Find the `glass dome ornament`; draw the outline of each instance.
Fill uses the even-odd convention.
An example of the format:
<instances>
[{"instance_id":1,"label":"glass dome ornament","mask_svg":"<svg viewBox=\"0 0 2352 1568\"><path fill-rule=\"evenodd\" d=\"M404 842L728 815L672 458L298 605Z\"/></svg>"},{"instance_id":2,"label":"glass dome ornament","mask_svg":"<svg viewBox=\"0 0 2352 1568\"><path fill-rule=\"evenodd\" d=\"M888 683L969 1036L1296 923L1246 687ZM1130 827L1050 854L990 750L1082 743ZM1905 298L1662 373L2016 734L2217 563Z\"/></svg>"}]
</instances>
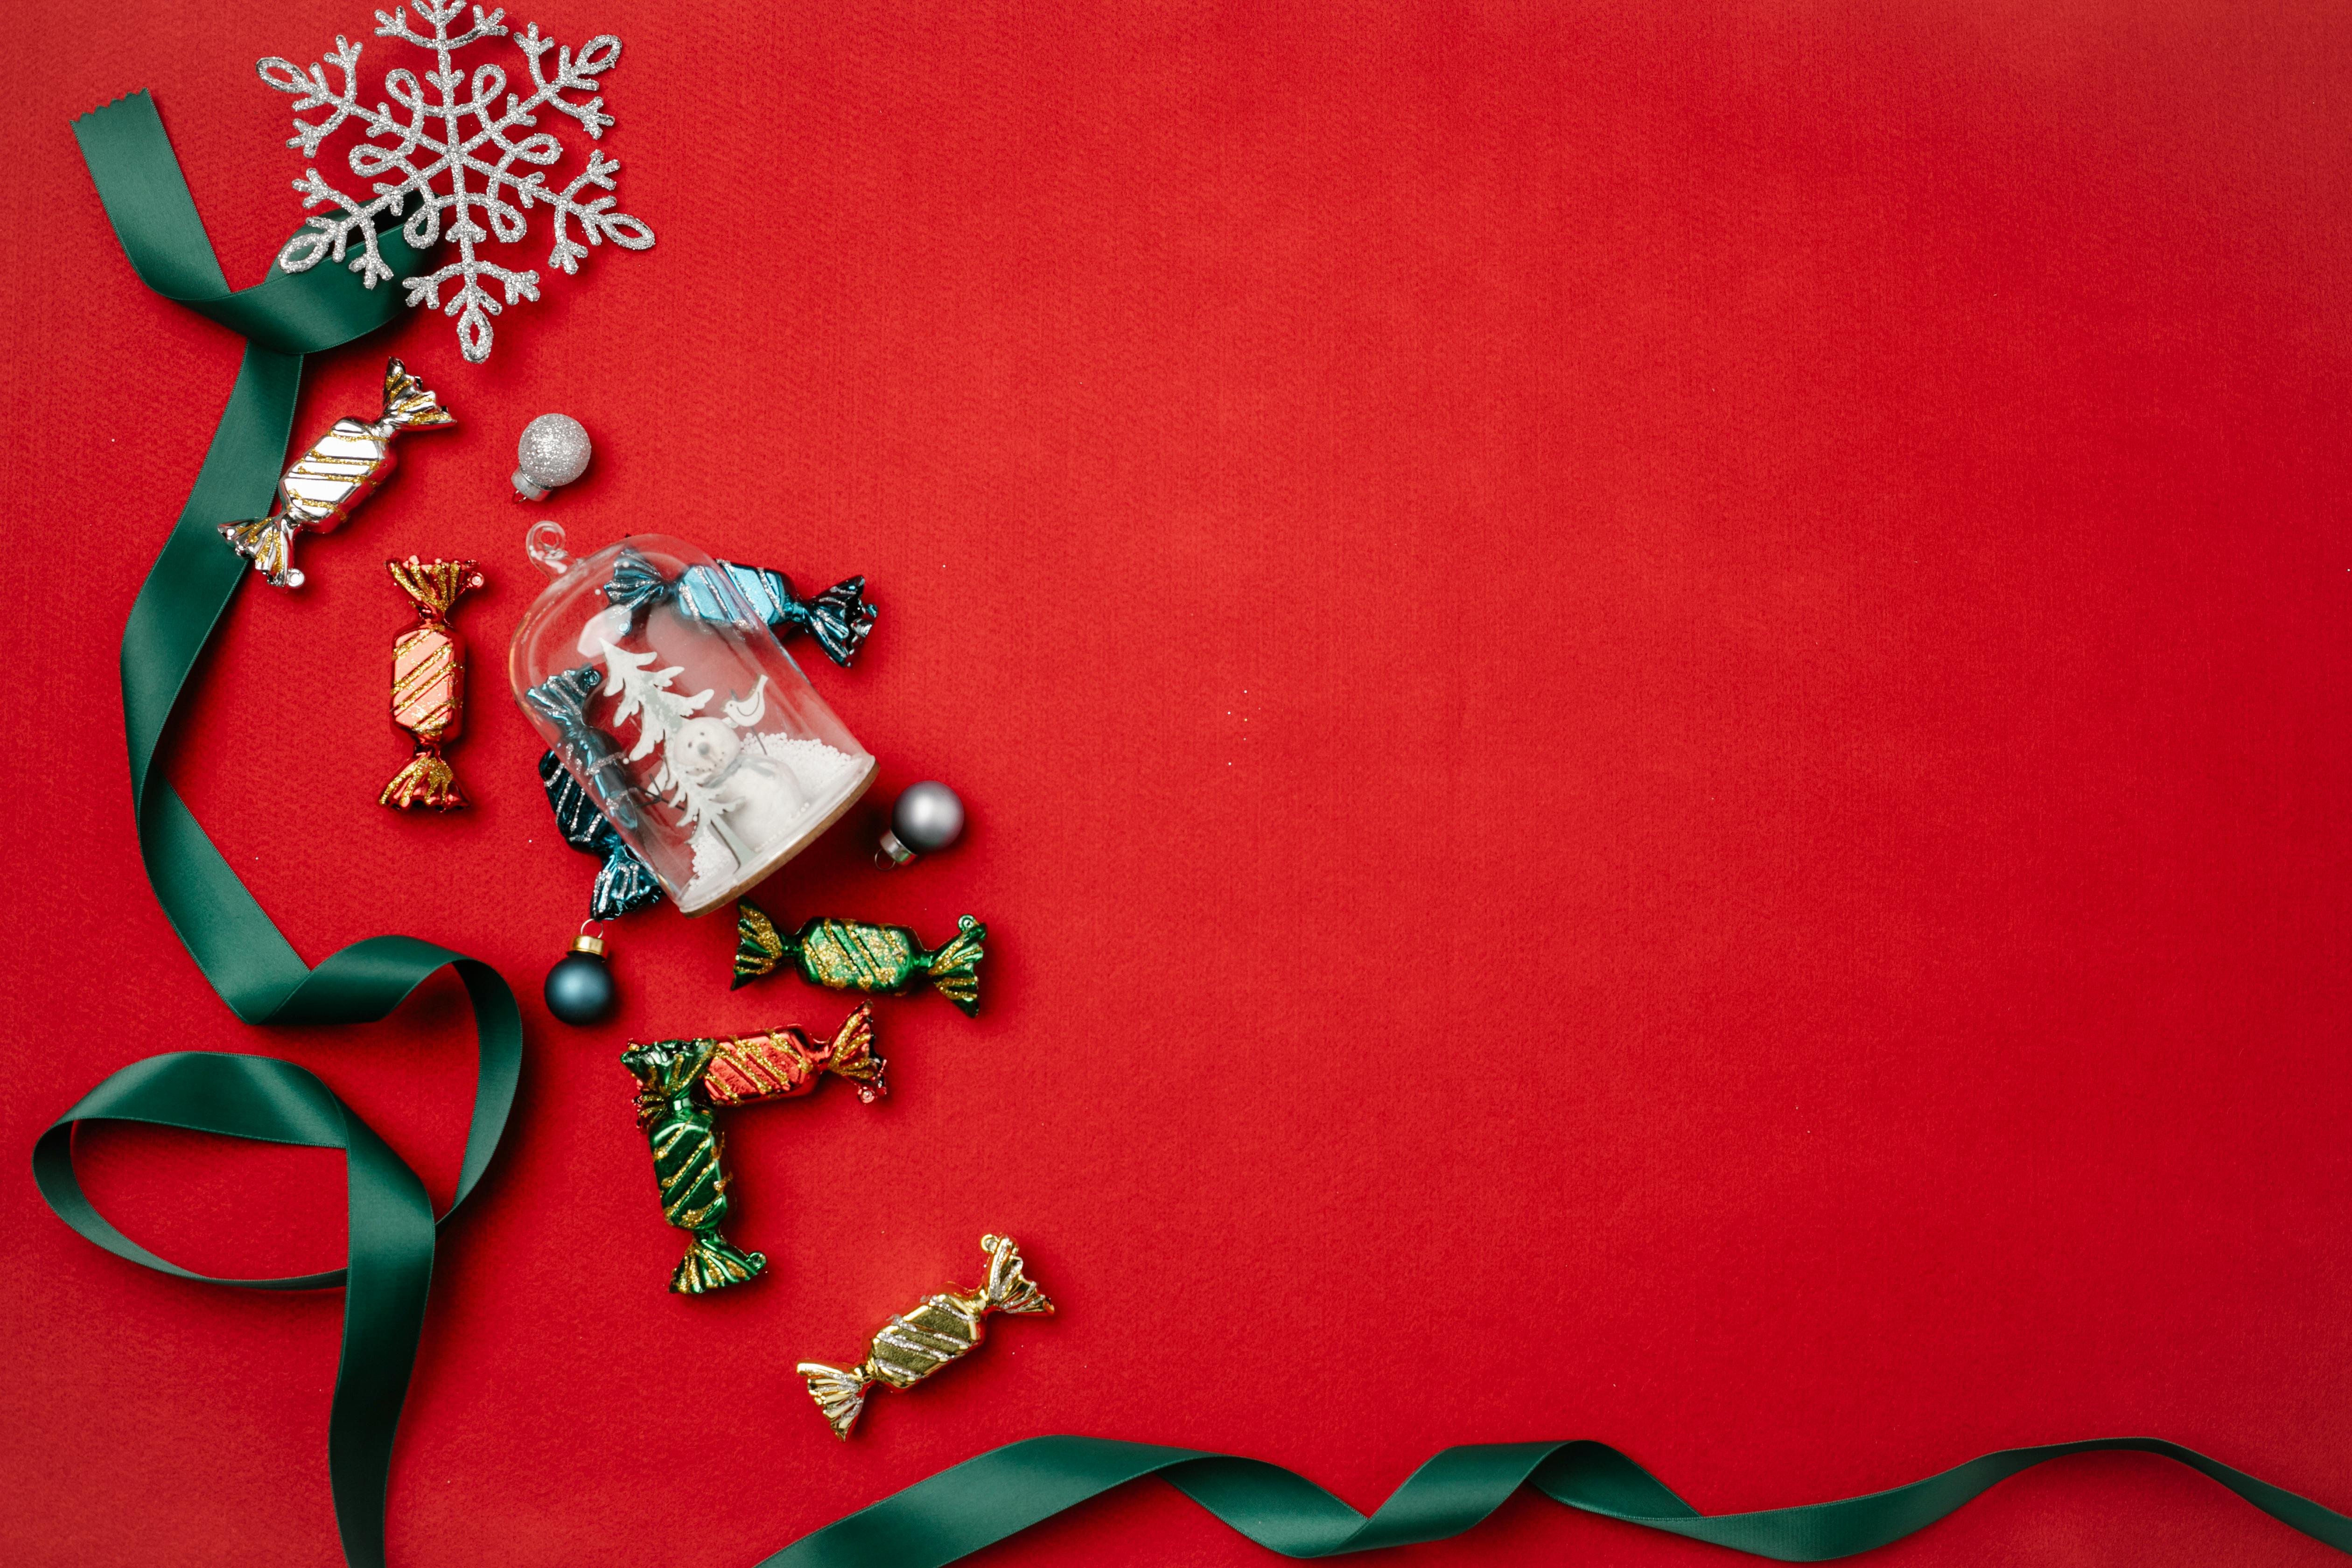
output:
<instances>
[{"instance_id":1,"label":"glass dome ornament","mask_svg":"<svg viewBox=\"0 0 2352 1568\"><path fill-rule=\"evenodd\" d=\"M561 526L543 521L529 531L528 553L554 579L526 613L509 645L509 684L535 729L685 915L697 915L726 903L798 854L849 809L871 784L877 764L824 701L728 573L696 546L666 535L635 534L583 558L567 554Z\"/></svg>"}]
</instances>

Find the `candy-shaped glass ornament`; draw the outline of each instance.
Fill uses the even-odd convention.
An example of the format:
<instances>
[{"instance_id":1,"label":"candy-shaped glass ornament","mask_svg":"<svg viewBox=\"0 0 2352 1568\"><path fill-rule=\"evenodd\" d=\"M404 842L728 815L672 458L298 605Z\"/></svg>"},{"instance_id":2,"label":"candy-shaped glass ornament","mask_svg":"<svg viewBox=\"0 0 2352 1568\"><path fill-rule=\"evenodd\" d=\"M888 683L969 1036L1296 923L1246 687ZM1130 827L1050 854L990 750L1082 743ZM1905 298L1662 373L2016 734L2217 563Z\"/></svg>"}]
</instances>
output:
<instances>
[{"instance_id":1,"label":"candy-shaped glass ornament","mask_svg":"<svg viewBox=\"0 0 2352 1568\"><path fill-rule=\"evenodd\" d=\"M968 913L960 918L957 934L937 949L927 949L910 928L824 917L813 919L795 931L786 932L759 906L747 899L738 904L738 942L731 988L740 988L782 967L796 970L809 984L875 994L903 994L928 984L969 1016L976 1016L980 1006L978 965L983 958L987 927Z\"/></svg>"},{"instance_id":2,"label":"candy-shaped glass ornament","mask_svg":"<svg viewBox=\"0 0 2352 1568\"><path fill-rule=\"evenodd\" d=\"M522 618L509 647L509 680L518 700L563 766L686 915L719 907L798 854L842 816L872 783L877 763L817 694L764 617L710 556L675 537L637 534L581 559L566 553L561 528L543 521L530 531L530 554L555 578ZM696 586L690 604L677 590L686 582Z\"/></svg>"},{"instance_id":3,"label":"candy-shaped glass ornament","mask_svg":"<svg viewBox=\"0 0 2352 1568\"><path fill-rule=\"evenodd\" d=\"M394 584L414 606L419 624L402 632L394 640L390 699L393 721L415 739L415 753L380 793L380 804L405 810L417 805L442 811L464 807L467 803L442 751L462 732L467 645L447 618L457 600L467 592L482 589L486 581L470 560L422 562L413 554L405 562L388 561L385 565Z\"/></svg>"},{"instance_id":4,"label":"candy-shaped glass ornament","mask_svg":"<svg viewBox=\"0 0 2352 1568\"><path fill-rule=\"evenodd\" d=\"M562 837L572 847L598 858L602 863L592 885L589 912L590 922L609 921L661 900L662 890L650 870L624 840L554 751L544 752L539 763L539 774Z\"/></svg>"},{"instance_id":5,"label":"candy-shaped glass ornament","mask_svg":"<svg viewBox=\"0 0 2352 1568\"><path fill-rule=\"evenodd\" d=\"M326 532L334 530L387 479L395 468L394 437L405 432L451 426L457 422L431 392L395 358L388 361L383 384L382 417L372 422L350 416L340 419L284 472L278 486L277 509L265 518L217 524L217 532L274 586L299 588L306 576L291 563L292 540L300 531Z\"/></svg>"},{"instance_id":6,"label":"candy-shaped glass ornament","mask_svg":"<svg viewBox=\"0 0 2352 1568\"><path fill-rule=\"evenodd\" d=\"M973 1351L985 1338L985 1320L992 1313L1052 1315L1055 1305L1024 1275L1023 1259L1013 1238L991 1234L980 1239L991 1260L985 1284L971 1291L942 1290L889 1321L871 1341L866 1360L848 1367L803 1361L796 1368L836 1436L846 1440L862 1413L868 1393L876 1384L908 1389Z\"/></svg>"}]
</instances>

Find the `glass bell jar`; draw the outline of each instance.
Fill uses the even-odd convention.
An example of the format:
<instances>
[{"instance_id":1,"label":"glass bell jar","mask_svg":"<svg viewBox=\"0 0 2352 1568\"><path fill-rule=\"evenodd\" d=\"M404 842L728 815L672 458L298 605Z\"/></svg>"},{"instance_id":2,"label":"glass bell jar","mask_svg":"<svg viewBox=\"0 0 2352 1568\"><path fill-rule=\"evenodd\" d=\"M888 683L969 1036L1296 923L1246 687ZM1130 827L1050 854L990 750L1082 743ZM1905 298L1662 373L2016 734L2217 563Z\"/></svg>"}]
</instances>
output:
<instances>
[{"instance_id":1,"label":"glass bell jar","mask_svg":"<svg viewBox=\"0 0 2352 1568\"><path fill-rule=\"evenodd\" d=\"M635 534L585 557L570 557L559 525L541 521L529 533L529 553L554 579L526 613L509 645L509 679L515 696L546 742L645 862L682 912L691 917L728 902L816 840L869 786L877 764L827 706L727 573L698 547L667 535Z\"/></svg>"}]
</instances>

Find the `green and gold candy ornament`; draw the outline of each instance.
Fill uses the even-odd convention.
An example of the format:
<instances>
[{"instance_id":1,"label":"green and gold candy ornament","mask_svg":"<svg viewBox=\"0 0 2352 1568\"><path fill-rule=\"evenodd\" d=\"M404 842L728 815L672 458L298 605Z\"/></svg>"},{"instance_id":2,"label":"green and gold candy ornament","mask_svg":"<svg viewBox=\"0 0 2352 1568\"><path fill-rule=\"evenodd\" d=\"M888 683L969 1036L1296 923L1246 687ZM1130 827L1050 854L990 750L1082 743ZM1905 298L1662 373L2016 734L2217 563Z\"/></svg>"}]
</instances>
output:
<instances>
[{"instance_id":1,"label":"green and gold candy ornament","mask_svg":"<svg viewBox=\"0 0 2352 1568\"><path fill-rule=\"evenodd\" d=\"M787 966L811 985L872 994L905 994L928 984L968 1016L976 1016L980 1006L978 968L988 928L969 913L959 918L957 934L937 949L927 948L911 928L823 917L808 921L794 931L783 931L761 906L745 898L738 903L738 944L732 985L737 989Z\"/></svg>"}]
</instances>

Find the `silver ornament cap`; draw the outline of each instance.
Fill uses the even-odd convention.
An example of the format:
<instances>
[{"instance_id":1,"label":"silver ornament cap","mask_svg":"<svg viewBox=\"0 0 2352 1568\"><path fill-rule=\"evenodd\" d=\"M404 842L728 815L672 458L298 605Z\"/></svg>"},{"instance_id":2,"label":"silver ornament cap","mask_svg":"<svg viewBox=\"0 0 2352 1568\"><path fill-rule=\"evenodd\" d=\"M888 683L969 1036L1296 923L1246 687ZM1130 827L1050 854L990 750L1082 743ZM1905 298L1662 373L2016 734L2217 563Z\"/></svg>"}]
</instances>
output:
<instances>
[{"instance_id":1,"label":"silver ornament cap","mask_svg":"<svg viewBox=\"0 0 2352 1568\"><path fill-rule=\"evenodd\" d=\"M534 418L526 427L518 444L519 467L511 480L519 498L534 501L544 500L551 489L577 480L587 468L593 448L587 432L578 421L562 413L548 413Z\"/></svg>"},{"instance_id":2,"label":"silver ornament cap","mask_svg":"<svg viewBox=\"0 0 2352 1568\"><path fill-rule=\"evenodd\" d=\"M950 846L959 837L964 823L964 808L954 790L936 781L924 781L909 786L898 798L892 812L891 827L880 837L881 847L889 864L904 865L920 854L935 853Z\"/></svg>"}]
</instances>

